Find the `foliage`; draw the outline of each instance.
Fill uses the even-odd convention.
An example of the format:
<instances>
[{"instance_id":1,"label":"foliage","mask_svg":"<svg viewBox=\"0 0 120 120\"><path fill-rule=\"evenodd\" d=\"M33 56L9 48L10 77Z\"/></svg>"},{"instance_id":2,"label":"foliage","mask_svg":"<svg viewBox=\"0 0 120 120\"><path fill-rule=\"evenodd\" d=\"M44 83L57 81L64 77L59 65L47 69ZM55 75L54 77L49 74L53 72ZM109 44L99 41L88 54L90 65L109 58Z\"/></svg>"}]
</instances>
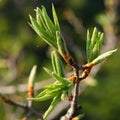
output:
<instances>
[{"instance_id":1,"label":"foliage","mask_svg":"<svg viewBox=\"0 0 120 120\"><path fill-rule=\"evenodd\" d=\"M28 80L29 71L34 64L37 64L37 73L35 79L36 84L40 85L47 82L46 78L50 77L46 73L41 66L46 66L52 71L51 67L51 63L49 59L49 50L49 46L38 36L31 30L27 22L28 20L28 14L34 16L33 9L37 6L45 5L51 18L50 10L51 12L51 1L47 0L35 1L25 1L19 2L19 0L13 1L5 0L7 1L1 0L0 3L0 25L1 23L0 32L0 92L6 96L16 101L26 101L26 91L25 93L27 87L24 87L20 84L27 84ZM83 59L87 61L85 53L86 31L83 31L87 28L92 28L90 27L95 26L100 30L105 32L104 34L109 36L112 44L116 44L117 41L111 40L113 36L109 33L111 30L110 23L111 25L111 18L114 22L113 26L117 34L117 38L119 35L119 23L118 19L114 19L114 13L106 14L107 10L109 11L111 8L105 9L105 5L103 0L91 1L93 0L79 0L81 1L69 0L64 1L58 0L60 1L53 1L54 5L55 4L59 19L62 33L66 41L69 51L78 63L83 63ZM119 105L120 98L119 93L120 89L119 84L119 63L120 53L118 49L118 52L110 59L106 62L95 78L96 78L98 83L96 87L88 87L80 99L80 104L82 104L84 112L87 114L87 119L91 119L94 120L98 119L107 120L114 120L119 118L119 111L120 103ZM12 107L5 104L1 100L0 107L3 108L0 112L0 118L3 120L8 120L18 119L26 114L21 108ZM39 109L39 113L43 113L47 108L50 101L41 103L39 102L35 103L35 108ZM68 9L74 14L66 13L70 17L64 16ZM69 71L68 64L67 67L64 63L65 71ZM102 45L106 45L107 38L105 36L105 40ZM96 18L100 13L101 17L97 19ZM117 8L115 4L112 9ZM84 25L84 28L81 28L80 25ZM119 47L119 40L116 45ZM117 13L117 18L119 18L119 13ZM89 29L91 35L92 37L92 31ZM116 1L112 0L113 5ZM41 87L39 87L39 91L41 91ZM38 89L35 84L35 89ZM29 118L32 119L38 119L36 118ZM104 30L108 29L108 32ZM81 58L81 52L83 56ZM49 82L52 80L48 80L48 84ZM9 89L13 87L15 89ZM112 48L108 46L110 49ZM106 2L109 3L109 1Z\"/></svg>"},{"instance_id":2,"label":"foliage","mask_svg":"<svg viewBox=\"0 0 120 120\"><path fill-rule=\"evenodd\" d=\"M76 69L76 76L76 81L72 80L72 83L68 81L70 80L62 77L64 73L62 73L63 69L62 65L57 53L55 52L52 53L52 60L53 72L45 68L46 71L56 80L53 84L46 86L45 85L45 90L39 94L34 98L28 98L28 100L38 101L42 101L47 100L53 98L53 100L47 111L45 113L43 118L46 119L49 114L59 101L62 96L67 96L69 92L67 91L70 91L72 86L74 86L75 82L79 84L78 80L79 81L85 79L89 74L92 67L97 64L101 62L105 59L113 54L116 50L109 51L99 56L99 54L103 39L103 33L98 32L96 28L95 27L92 33L92 37L88 29L87 36L87 45L86 50L88 59L88 63L82 66L83 72L81 77L79 79L79 74L77 71L81 69L78 66L75 62L74 64L74 60L69 53L66 46L65 42L62 37L60 33L60 29L58 20L53 4L52 6L52 10L54 22L54 24L48 16L45 8L42 5L42 9L37 8L35 11L36 11L36 20L31 16L30 16L31 26L34 30L41 38L43 40L56 49L58 53L62 56L65 61ZM73 116L74 112L67 118L69 119ZM79 93L75 93L73 94L77 94ZM71 109L73 109L72 106Z\"/></svg>"}]
</instances>

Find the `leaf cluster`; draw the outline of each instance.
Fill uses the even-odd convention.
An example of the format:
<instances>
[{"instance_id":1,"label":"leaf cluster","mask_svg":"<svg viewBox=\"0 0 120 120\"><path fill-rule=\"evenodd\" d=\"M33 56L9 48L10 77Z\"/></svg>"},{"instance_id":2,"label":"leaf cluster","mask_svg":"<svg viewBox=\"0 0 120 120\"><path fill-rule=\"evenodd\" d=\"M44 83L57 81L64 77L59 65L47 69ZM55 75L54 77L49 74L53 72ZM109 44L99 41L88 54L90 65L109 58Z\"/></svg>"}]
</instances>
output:
<instances>
[{"instance_id":1,"label":"leaf cluster","mask_svg":"<svg viewBox=\"0 0 120 120\"><path fill-rule=\"evenodd\" d=\"M33 98L28 98L28 100L37 101L43 101L51 99L53 99L50 106L47 111L46 111L44 115L44 119L46 119L46 118L52 110L60 100L64 100L68 94L69 94L71 90L73 85L72 81L71 81L64 77L64 71L62 63L58 54L56 53L58 52L53 51L51 54L52 63L53 69L53 71L50 70L46 68L43 69L54 79L55 79L55 82L49 85L44 86L44 90L35 97Z\"/></svg>"},{"instance_id":2,"label":"leaf cluster","mask_svg":"<svg viewBox=\"0 0 120 120\"><path fill-rule=\"evenodd\" d=\"M40 37L42 39L46 42L51 46L57 49L56 33L58 30L60 33L60 28L56 13L54 6L52 5L53 22L54 21L53 23L52 21L48 15L46 10L44 6L43 5L41 9L37 7L35 10L36 14L36 19L34 18L30 15L29 18L30 16L30 21L31 21L30 25Z\"/></svg>"},{"instance_id":3,"label":"leaf cluster","mask_svg":"<svg viewBox=\"0 0 120 120\"><path fill-rule=\"evenodd\" d=\"M30 25L33 29L40 37L43 40L52 47L54 47L60 54L67 63L69 63L69 60L70 56L66 46L66 44L62 36L61 35L60 27L59 24L56 12L53 4L52 3L52 7L53 23L52 21L48 15L46 10L44 6L43 5L41 9L37 7L35 10L36 14L36 19L34 18L30 15L29 18L30 16L30 22L32 23L29 23Z\"/></svg>"},{"instance_id":4,"label":"leaf cluster","mask_svg":"<svg viewBox=\"0 0 120 120\"><path fill-rule=\"evenodd\" d=\"M87 46L86 44L87 58L88 62L90 62L97 57L100 51L103 40L103 33L97 31L96 27L95 27L92 32L92 33L91 35L89 29L87 32Z\"/></svg>"},{"instance_id":5,"label":"leaf cluster","mask_svg":"<svg viewBox=\"0 0 120 120\"><path fill-rule=\"evenodd\" d=\"M65 78L65 74L63 65L61 59L59 55L61 55L65 61L65 62L69 64L78 71L77 73L79 74L79 70L83 70L82 76L81 79L79 79L79 75L75 74L77 75L77 80L80 80L84 79L88 76L90 72L92 67L97 64L101 62L105 59L112 55L116 50L109 51L100 55L99 55L103 40L103 34L102 32L98 32L98 31L95 27L91 33L90 32L88 29L87 34L87 43L86 47L87 57L87 64L84 65L80 67L78 67L79 65L75 63L74 59L72 57L69 53L64 40L61 35L60 27L54 6L52 4L53 23L52 21L48 15L44 6L42 6L42 9L38 8L37 7L35 11L36 13L36 19L34 19L31 15L30 17L30 21L31 21L30 25L34 30L40 37L43 40L47 43L52 47L54 47L56 51L52 51L51 54L51 58L53 71L50 70L46 68L43 69L55 80L55 82L49 85L44 86L44 90L35 97L33 98L28 98L28 100L37 101L44 101L49 99L53 99L52 100L51 104L47 110L44 115L44 119L48 118L47 117L56 105L61 99L64 100L66 96L70 93L72 88L73 88L76 77L76 76L68 77L70 78Z\"/></svg>"},{"instance_id":6,"label":"leaf cluster","mask_svg":"<svg viewBox=\"0 0 120 120\"><path fill-rule=\"evenodd\" d=\"M87 34L87 46L86 44L87 59L88 63L93 63L91 64L95 65L102 62L104 60L110 56L115 52L117 51L117 49L106 52L100 55L99 55L101 48L104 37L104 34L102 32L98 32L97 28L95 27L90 35L90 31L88 29Z\"/></svg>"}]
</instances>

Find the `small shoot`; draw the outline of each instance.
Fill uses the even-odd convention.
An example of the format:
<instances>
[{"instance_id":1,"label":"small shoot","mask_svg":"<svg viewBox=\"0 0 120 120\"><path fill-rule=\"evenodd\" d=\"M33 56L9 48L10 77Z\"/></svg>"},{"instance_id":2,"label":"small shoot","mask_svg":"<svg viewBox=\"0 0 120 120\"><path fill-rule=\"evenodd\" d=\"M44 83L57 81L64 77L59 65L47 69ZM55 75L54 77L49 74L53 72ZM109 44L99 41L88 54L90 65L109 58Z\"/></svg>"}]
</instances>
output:
<instances>
[{"instance_id":1,"label":"small shoot","mask_svg":"<svg viewBox=\"0 0 120 120\"><path fill-rule=\"evenodd\" d=\"M57 30L58 32L58 29L60 33L60 29L59 24L57 17L56 12L53 5L52 4L52 9L54 22L52 21L48 15L45 7L43 5L41 9L37 7L35 10L36 14L36 19L34 19L30 14L30 25L33 29L40 37L40 38L46 42L48 44L53 47L57 49L56 33Z\"/></svg>"},{"instance_id":2,"label":"small shoot","mask_svg":"<svg viewBox=\"0 0 120 120\"><path fill-rule=\"evenodd\" d=\"M99 31L95 28L97 27L95 27L92 32L92 33L91 35L89 29L87 32L87 42L86 46L87 58L87 64L83 65L84 71L83 71L81 79L82 79L86 78L89 74L93 66L100 63L104 60L109 57L114 53L118 50L117 49L113 50L107 52L102 54L103 55L99 55L101 48L103 40L103 36L104 37L102 32L97 32Z\"/></svg>"},{"instance_id":3,"label":"small shoot","mask_svg":"<svg viewBox=\"0 0 120 120\"><path fill-rule=\"evenodd\" d=\"M100 63L107 58L117 51L117 49L109 51L100 55L99 55L103 40L103 33L98 31L95 27L92 32L92 34L88 29L87 34L87 42L86 46L87 60L87 64L85 64L81 66L76 63L73 58L70 54L68 50L65 42L63 38L62 37L59 23L57 15L53 3L52 5L52 9L53 21L50 19L44 6L43 5L41 9L37 7L35 11L36 13L36 18L33 18L30 14L30 25L33 29L40 37L43 40L49 45L52 47L54 47L56 51L51 52L51 57L53 71L46 68L43 69L56 81L54 83L44 86L44 90L35 97L33 97L33 91L34 77L36 69L36 67L33 67L29 79L29 96L28 100L31 101L43 101L47 100L52 99L52 101L49 107L46 111L43 117L44 119L48 119L47 118L51 111L52 111L59 101L63 100L68 97L69 100L74 102L77 98L76 96L78 94L78 87L74 87L75 89L75 93L76 95L73 95L71 93L73 86L74 86L78 85L80 81L85 79L89 74L93 66L99 63ZM68 78L65 78L65 74L62 62L60 58L59 54L61 55L65 62L71 65L75 70L76 74L72 75ZM85 115L81 114L71 119L74 120L78 120L80 119ZM68 109L69 114L73 115L75 111L75 109L72 110L74 111L69 112L69 110ZM76 103L72 104L70 110L75 107ZM80 74L79 70L82 70L81 76Z\"/></svg>"},{"instance_id":4,"label":"small shoot","mask_svg":"<svg viewBox=\"0 0 120 120\"><path fill-rule=\"evenodd\" d=\"M52 47L53 47L58 51L65 61L67 63L71 65L74 62L73 58L72 58L67 49L66 44L64 40L61 35L61 32L59 23L55 9L53 4L52 3L52 8L53 22L48 15L46 10L44 6L43 5L41 9L37 7L35 10L36 14L36 19L34 18L30 15L30 25L33 29L40 37L43 40ZM72 63L71 62L72 60Z\"/></svg>"},{"instance_id":5,"label":"small shoot","mask_svg":"<svg viewBox=\"0 0 120 120\"><path fill-rule=\"evenodd\" d=\"M101 48L103 40L103 33L99 32L98 31L96 28L94 28L92 34L90 35L89 29L87 32L87 43L86 48L87 56L88 64L87 62L87 67L93 67L95 65L100 63L104 60L109 57L114 53L118 50L117 49L106 52L100 55L99 55Z\"/></svg>"},{"instance_id":6,"label":"small shoot","mask_svg":"<svg viewBox=\"0 0 120 120\"><path fill-rule=\"evenodd\" d=\"M48 118L47 117L54 108L58 102L64 99L65 99L71 90L73 86L73 84L72 80L66 79L68 78L64 78L64 71L62 63L60 59L59 60L59 56L54 50L51 54L51 55L52 62L53 72L50 70L46 68L44 68L45 71L52 77L53 77L54 80L55 78L55 82L51 84L44 86L44 90L35 97L31 98L28 98L28 100L35 101L43 101L51 99L53 99L51 104L47 110L44 115L44 119ZM71 79L73 78L70 78Z\"/></svg>"},{"instance_id":7,"label":"small shoot","mask_svg":"<svg viewBox=\"0 0 120 120\"><path fill-rule=\"evenodd\" d=\"M52 51L51 56L52 63L53 71L60 76L64 77L65 75L65 73L62 62L60 57L56 51Z\"/></svg>"},{"instance_id":8,"label":"small shoot","mask_svg":"<svg viewBox=\"0 0 120 120\"><path fill-rule=\"evenodd\" d=\"M34 82L35 78L34 80L36 72L37 68L37 67L38 66L34 65L30 73L28 83L28 97L31 98L34 96Z\"/></svg>"},{"instance_id":9,"label":"small shoot","mask_svg":"<svg viewBox=\"0 0 120 120\"><path fill-rule=\"evenodd\" d=\"M59 31L57 31L56 34L57 41L58 49L59 54L62 56L66 63L71 64L70 62L70 58L72 62L73 60L73 59L69 53L67 49L66 44L63 38L62 39Z\"/></svg>"},{"instance_id":10,"label":"small shoot","mask_svg":"<svg viewBox=\"0 0 120 120\"><path fill-rule=\"evenodd\" d=\"M117 50L116 48L115 50L113 50L106 52L101 55L100 55L92 61L92 64L95 65L100 63L106 59L107 58L114 54Z\"/></svg>"},{"instance_id":11,"label":"small shoot","mask_svg":"<svg viewBox=\"0 0 120 120\"><path fill-rule=\"evenodd\" d=\"M98 56L100 52L101 47L103 40L103 33L97 31L99 30L95 29L97 28L95 27L91 35L89 29L87 32L87 43L86 47L87 55L87 61L90 62Z\"/></svg>"}]
</instances>

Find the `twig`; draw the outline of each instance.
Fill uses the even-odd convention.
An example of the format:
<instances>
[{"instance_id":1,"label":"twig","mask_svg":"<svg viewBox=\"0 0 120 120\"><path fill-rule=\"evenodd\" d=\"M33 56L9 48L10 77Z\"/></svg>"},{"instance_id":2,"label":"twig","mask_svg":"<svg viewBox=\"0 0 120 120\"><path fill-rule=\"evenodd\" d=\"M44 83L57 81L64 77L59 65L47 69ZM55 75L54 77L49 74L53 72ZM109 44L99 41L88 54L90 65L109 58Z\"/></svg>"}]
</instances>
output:
<instances>
[{"instance_id":1,"label":"twig","mask_svg":"<svg viewBox=\"0 0 120 120\"><path fill-rule=\"evenodd\" d=\"M1 94L0 93L0 98L6 103L10 105L17 106L24 109L28 109L27 105L22 103L13 101L14 100L9 99Z\"/></svg>"},{"instance_id":2,"label":"twig","mask_svg":"<svg viewBox=\"0 0 120 120\"><path fill-rule=\"evenodd\" d=\"M1 94L0 93L0 98L6 103L10 105L19 107L25 109L23 110L29 111L29 114L27 116L35 115L36 116L42 120L43 120L42 115L31 107L30 107L26 104L14 101L10 99L9 99Z\"/></svg>"},{"instance_id":3,"label":"twig","mask_svg":"<svg viewBox=\"0 0 120 120\"><path fill-rule=\"evenodd\" d=\"M73 118L75 114L79 109L78 101L77 100L79 95L78 90L79 92L79 85L80 81L81 81L86 78L89 74L91 70L92 66L92 64L87 64L83 65L79 67L77 66L79 65L75 65L73 66L75 70L75 73L77 77L77 79L74 85L74 89L73 96L71 103L71 105L66 114L66 115L61 118L61 120L72 120L72 118ZM79 70L83 70L82 74L80 77L79 73Z\"/></svg>"},{"instance_id":4,"label":"twig","mask_svg":"<svg viewBox=\"0 0 120 120\"><path fill-rule=\"evenodd\" d=\"M66 120L67 119L68 120L72 118L72 117L75 113L78 108L77 100L78 96L78 92L79 88L78 90L79 86L79 81L80 83L79 78L79 71L77 68L76 71L77 81L74 85L74 89L73 98L71 102L71 105L69 109L64 117L62 117L62 120Z\"/></svg>"}]
</instances>

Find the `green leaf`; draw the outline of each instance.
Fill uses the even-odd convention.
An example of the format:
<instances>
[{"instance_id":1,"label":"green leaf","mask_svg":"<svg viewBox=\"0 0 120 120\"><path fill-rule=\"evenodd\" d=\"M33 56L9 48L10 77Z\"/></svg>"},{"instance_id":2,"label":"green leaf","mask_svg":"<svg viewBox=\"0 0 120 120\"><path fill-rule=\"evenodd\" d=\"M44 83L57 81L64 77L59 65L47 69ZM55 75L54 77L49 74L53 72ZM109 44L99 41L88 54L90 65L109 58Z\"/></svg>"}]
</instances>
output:
<instances>
[{"instance_id":1,"label":"green leaf","mask_svg":"<svg viewBox=\"0 0 120 120\"><path fill-rule=\"evenodd\" d=\"M36 21L33 17L32 19L32 16L30 16L31 24L32 27L35 31L41 38L42 39L51 46L55 47L57 50L57 45L53 37L46 32Z\"/></svg>"},{"instance_id":2,"label":"green leaf","mask_svg":"<svg viewBox=\"0 0 120 120\"><path fill-rule=\"evenodd\" d=\"M44 24L44 19L43 18L41 9L37 7L35 10L36 12L36 20L39 25L45 30L48 30L46 29L47 27L45 23Z\"/></svg>"},{"instance_id":3,"label":"green leaf","mask_svg":"<svg viewBox=\"0 0 120 120\"><path fill-rule=\"evenodd\" d=\"M37 101L35 102L39 101L37 102L42 101L48 100L54 97L54 96L49 94L45 94L44 96L32 98L27 98L27 100Z\"/></svg>"},{"instance_id":4,"label":"green leaf","mask_svg":"<svg viewBox=\"0 0 120 120\"><path fill-rule=\"evenodd\" d=\"M61 77L57 74L53 72L54 73L52 73L55 79L61 82L68 81L66 78Z\"/></svg>"},{"instance_id":5,"label":"green leaf","mask_svg":"<svg viewBox=\"0 0 120 120\"><path fill-rule=\"evenodd\" d=\"M36 98L40 97L45 95L48 90L46 89L44 90L37 95Z\"/></svg>"},{"instance_id":6,"label":"green leaf","mask_svg":"<svg viewBox=\"0 0 120 120\"><path fill-rule=\"evenodd\" d=\"M60 98L61 94L60 94L55 97L54 98L52 102L49 107L45 113L43 117L43 119L46 119L51 112L54 108L60 101Z\"/></svg>"},{"instance_id":7,"label":"green leaf","mask_svg":"<svg viewBox=\"0 0 120 120\"><path fill-rule=\"evenodd\" d=\"M45 67L42 68L51 76L54 76L52 74L53 72L47 68Z\"/></svg>"},{"instance_id":8,"label":"green leaf","mask_svg":"<svg viewBox=\"0 0 120 120\"><path fill-rule=\"evenodd\" d=\"M53 23L52 22L50 18L47 14L46 10L44 6L42 6L42 15L45 23L47 27L47 28L51 34L52 35L53 33L55 37L56 31L56 30Z\"/></svg>"},{"instance_id":9,"label":"green leaf","mask_svg":"<svg viewBox=\"0 0 120 120\"><path fill-rule=\"evenodd\" d=\"M29 76L29 85L32 85L33 87L34 81L34 80L36 72L37 66L35 64L32 68L32 69Z\"/></svg>"},{"instance_id":10,"label":"green leaf","mask_svg":"<svg viewBox=\"0 0 120 120\"><path fill-rule=\"evenodd\" d=\"M53 51L51 54L52 63L53 69L55 73L62 77L64 77L64 70L63 65L61 59L56 51Z\"/></svg>"},{"instance_id":11,"label":"green leaf","mask_svg":"<svg viewBox=\"0 0 120 120\"><path fill-rule=\"evenodd\" d=\"M57 31L56 34L57 41L58 49L59 53L63 56L61 57L64 57L64 55L68 55L69 53L67 49L65 41L64 42L63 37L62 39L59 31Z\"/></svg>"},{"instance_id":12,"label":"green leaf","mask_svg":"<svg viewBox=\"0 0 120 120\"><path fill-rule=\"evenodd\" d=\"M45 89L52 89L59 88L64 84L61 82L57 81L52 84L44 86Z\"/></svg>"},{"instance_id":13,"label":"green leaf","mask_svg":"<svg viewBox=\"0 0 120 120\"><path fill-rule=\"evenodd\" d=\"M99 48L101 48L103 42L104 34L104 33L99 32L99 37L98 35L99 39L98 37L99 41Z\"/></svg>"},{"instance_id":14,"label":"green leaf","mask_svg":"<svg viewBox=\"0 0 120 120\"><path fill-rule=\"evenodd\" d=\"M99 42L95 42L97 43L95 44L93 49L92 50L92 54L90 60L91 61L97 57L99 53L100 49L99 46Z\"/></svg>"},{"instance_id":15,"label":"green leaf","mask_svg":"<svg viewBox=\"0 0 120 120\"><path fill-rule=\"evenodd\" d=\"M53 77L54 75L55 79L62 83L61 88L66 88L67 89L72 87L73 83L69 80L65 78L61 77L54 73L53 72Z\"/></svg>"},{"instance_id":16,"label":"green leaf","mask_svg":"<svg viewBox=\"0 0 120 120\"><path fill-rule=\"evenodd\" d=\"M52 51L51 54L52 66L54 72L57 73L57 68L55 58L55 51Z\"/></svg>"},{"instance_id":17,"label":"green leaf","mask_svg":"<svg viewBox=\"0 0 120 120\"><path fill-rule=\"evenodd\" d=\"M87 43L86 47L87 55L88 62L91 60L89 60L91 56L90 57L91 53L91 48L92 50L91 43L91 39L89 30L87 30Z\"/></svg>"},{"instance_id":18,"label":"green leaf","mask_svg":"<svg viewBox=\"0 0 120 120\"><path fill-rule=\"evenodd\" d=\"M92 37L91 38L91 42L92 48L93 48L97 41L98 34L98 30L97 32L96 26L93 30Z\"/></svg>"},{"instance_id":19,"label":"green leaf","mask_svg":"<svg viewBox=\"0 0 120 120\"><path fill-rule=\"evenodd\" d=\"M95 27L92 32L92 35L90 35L89 29L87 32L87 43L86 47L87 57L87 61L90 62L94 59L99 55L103 40L103 33L97 31L96 27Z\"/></svg>"},{"instance_id":20,"label":"green leaf","mask_svg":"<svg viewBox=\"0 0 120 120\"><path fill-rule=\"evenodd\" d=\"M61 98L61 100L65 100L67 95L68 95L68 90L64 90L62 93Z\"/></svg>"},{"instance_id":21,"label":"green leaf","mask_svg":"<svg viewBox=\"0 0 120 120\"><path fill-rule=\"evenodd\" d=\"M52 90L50 90L45 93L48 94L55 96L61 92L61 88L55 88Z\"/></svg>"},{"instance_id":22,"label":"green leaf","mask_svg":"<svg viewBox=\"0 0 120 120\"><path fill-rule=\"evenodd\" d=\"M98 56L97 58L92 61L92 64L96 65L97 64L101 62L112 55L114 53L118 50L116 49L114 50L112 50L102 54L103 55Z\"/></svg>"},{"instance_id":23,"label":"green leaf","mask_svg":"<svg viewBox=\"0 0 120 120\"><path fill-rule=\"evenodd\" d=\"M53 3L52 6L52 11L54 23L55 25L56 31L60 31L60 28L58 19Z\"/></svg>"}]
</instances>

